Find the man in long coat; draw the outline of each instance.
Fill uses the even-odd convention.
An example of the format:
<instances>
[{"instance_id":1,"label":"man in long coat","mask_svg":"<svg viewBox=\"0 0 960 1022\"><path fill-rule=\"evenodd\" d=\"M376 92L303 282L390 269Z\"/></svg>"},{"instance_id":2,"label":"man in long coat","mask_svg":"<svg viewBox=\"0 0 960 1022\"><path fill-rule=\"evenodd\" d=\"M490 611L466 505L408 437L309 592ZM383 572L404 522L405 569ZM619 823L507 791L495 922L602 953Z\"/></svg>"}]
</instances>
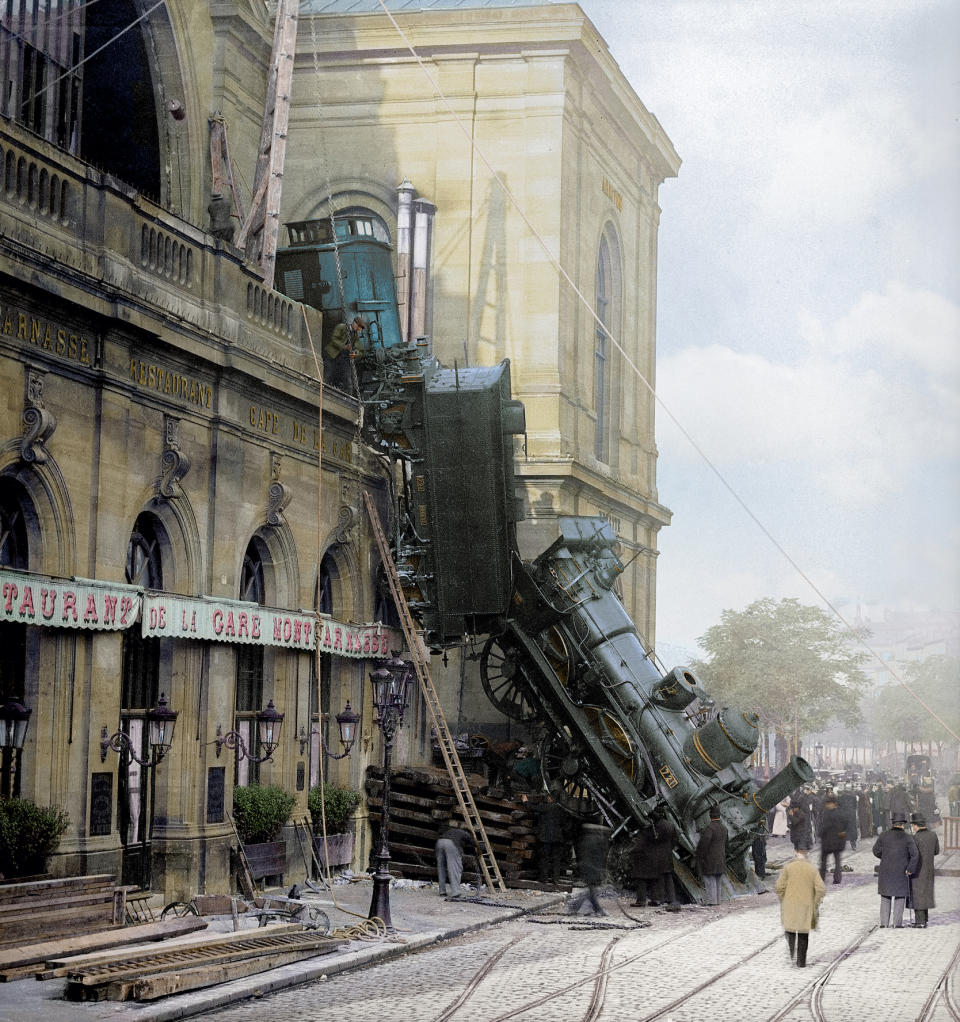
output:
<instances>
[{"instance_id":1,"label":"man in long coat","mask_svg":"<svg viewBox=\"0 0 960 1022\"><path fill-rule=\"evenodd\" d=\"M868 838L874 834L872 810L868 793L865 789L861 788L857 795L859 833L862 838Z\"/></svg>"},{"instance_id":2,"label":"man in long coat","mask_svg":"<svg viewBox=\"0 0 960 1022\"><path fill-rule=\"evenodd\" d=\"M804 804L805 800L800 795L791 796L790 805L787 814L788 824L791 840L795 850L802 848L806 850L811 847L811 841L809 837L809 815Z\"/></svg>"},{"instance_id":3,"label":"man in long coat","mask_svg":"<svg viewBox=\"0 0 960 1022\"><path fill-rule=\"evenodd\" d=\"M845 818L847 839L850 843L851 850L855 851L858 835L858 823L856 794L851 789L843 789L838 798L838 805Z\"/></svg>"},{"instance_id":4,"label":"man in long coat","mask_svg":"<svg viewBox=\"0 0 960 1022\"><path fill-rule=\"evenodd\" d=\"M657 811L649 825L641 829L632 848L632 865L637 891L635 907L643 907L647 904L648 886L652 895L650 905L657 906L662 899L668 911L679 911L679 903L676 896L673 872L673 849L676 836L676 824L663 812Z\"/></svg>"},{"instance_id":5,"label":"man in long coat","mask_svg":"<svg viewBox=\"0 0 960 1022\"><path fill-rule=\"evenodd\" d=\"M776 883L776 891L781 902L781 918L792 960L795 954L797 967L805 967L809 936L809 932L817 927L819 906L824 896L825 890L823 880L815 868L807 859L806 849L798 848L795 857L780 871Z\"/></svg>"},{"instance_id":6,"label":"man in long coat","mask_svg":"<svg viewBox=\"0 0 960 1022\"><path fill-rule=\"evenodd\" d=\"M726 859L727 830L721 819L720 809L713 806L710 810L710 821L701 833L696 850L696 860L699 872L704 881L705 889L705 903L709 905L718 905L720 901L720 889L722 875L725 869Z\"/></svg>"},{"instance_id":7,"label":"man in long coat","mask_svg":"<svg viewBox=\"0 0 960 1022\"><path fill-rule=\"evenodd\" d=\"M935 906L934 895L934 858L940 851L939 841L935 832L927 829L925 817L918 812L911 815L911 822L914 827L914 837L919 853L919 865L911 877L910 890L910 904L915 914L914 928L926 928L928 920L928 910Z\"/></svg>"},{"instance_id":8,"label":"man in long coat","mask_svg":"<svg viewBox=\"0 0 960 1022\"><path fill-rule=\"evenodd\" d=\"M878 871L878 891L881 897L880 924L881 928L887 927L902 928L902 920L906 899L909 893L910 876L915 872L919 863L919 852L914 838L905 832L906 815L900 812L891 812L892 827L878 838L873 847L873 854L881 860ZM891 924L891 908L893 915Z\"/></svg>"},{"instance_id":9,"label":"man in long coat","mask_svg":"<svg viewBox=\"0 0 960 1022\"><path fill-rule=\"evenodd\" d=\"M834 858L833 883L840 884L842 876L841 854L846 842L846 824L844 816L838 807L835 796L831 793L825 797L825 806L821 819L820 839L821 845L819 876L825 880L828 856L832 854Z\"/></svg>"},{"instance_id":10,"label":"man in long coat","mask_svg":"<svg viewBox=\"0 0 960 1022\"><path fill-rule=\"evenodd\" d=\"M569 914L577 914L585 902L589 901L593 914L600 916L607 915L599 900L599 889L606 877L606 863L611 832L609 828L596 824L582 823L576 845L576 851L580 876L586 890L568 900L567 907Z\"/></svg>"}]
</instances>

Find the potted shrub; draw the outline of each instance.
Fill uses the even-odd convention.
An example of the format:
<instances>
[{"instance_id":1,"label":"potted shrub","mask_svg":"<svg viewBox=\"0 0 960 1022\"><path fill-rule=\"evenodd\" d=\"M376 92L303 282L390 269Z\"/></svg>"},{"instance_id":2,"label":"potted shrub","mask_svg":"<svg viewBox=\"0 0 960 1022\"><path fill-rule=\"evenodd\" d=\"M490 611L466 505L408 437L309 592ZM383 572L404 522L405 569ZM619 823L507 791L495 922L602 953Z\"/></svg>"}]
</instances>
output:
<instances>
[{"instance_id":1,"label":"potted shrub","mask_svg":"<svg viewBox=\"0 0 960 1022\"><path fill-rule=\"evenodd\" d=\"M62 835L69 825L69 816L59 808L40 806L29 800L0 798L0 876L5 878L35 876L45 873L51 856L58 846Z\"/></svg>"},{"instance_id":2,"label":"potted shrub","mask_svg":"<svg viewBox=\"0 0 960 1022\"><path fill-rule=\"evenodd\" d=\"M294 796L278 786L251 785L234 789L233 813L238 835L253 879L281 877L286 868L286 842L279 839L285 824L289 819L296 801Z\"/></svg>"},{"instance_id":3,"label":"potted shrub","mask_svg":"<svg viewBox=\"0 0 960 1022\"><path fill-rule=\"evenodd\" d=\"M321 811L321 786L310 788L308 795L308 807L311 816L315 848L320 862L332 866L350 864L353 854L354 835L347 822L362 800L359 791L330 784L324 784L322 790L324 815ZM326 840L324 840L322 814L326 820Z\"/></svg>"}]
</instances>

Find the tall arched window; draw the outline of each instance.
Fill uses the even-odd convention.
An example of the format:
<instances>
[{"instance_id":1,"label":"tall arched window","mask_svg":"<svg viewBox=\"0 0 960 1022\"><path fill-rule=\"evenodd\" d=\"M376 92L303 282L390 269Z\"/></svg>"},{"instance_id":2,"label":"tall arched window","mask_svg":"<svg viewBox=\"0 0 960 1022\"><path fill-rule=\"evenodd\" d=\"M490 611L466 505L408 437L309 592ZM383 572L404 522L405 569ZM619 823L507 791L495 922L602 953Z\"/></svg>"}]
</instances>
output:
<instances>
[{"instance_id":1,"label":"tall arched window","mask_svg":"<svg viewBox=\"0 0 960 1022\"><path fill-rule=\"evenodd\" d=\"M312 659L310 694L309 700L311 727L310 786L319 785L321 745L319 731L323 736L323 740L330 749L330 732L329 723L332 675L332 654L320 653ZM340 576L335 558L328 552L321 561L318 583L317 608L319 613L332 615L334 606L334 588ZM318 662L320 673L319 694L316 674Z\"/></svg>"},{"instance_id":2,"label":"tall arched window","mask_svg":"<svg viewBox=\"0 0 960 1022\"><path fill-rule=\"evenodd\" d=\"M614 384L613 361L614 350L611 335L615 335L618 329L620 295L621 289L620 248L615 229L609 223L600 238L596 269L596 289L595 308L599 321L595 327L594 366L594 408L596 420L595 439L595 455L600 462L611 462L611 448L612 436L618 424L617 390Z\"/></svg>"},{"instance_id":3,"label":"tall arched window","mask_svg":"<svg viewBox=\"0 0 960 1022\"><path fill-rule=\"evenodd\" d=\"M260 756L258 730L256 726L256 715L263 707L264 648L258 644L239 644L236 648L237 666L234 728L240 733L245 746L253 756ZM265 601L264 561L269 557L261 541L254 537L247 546L241 572L240 599L263 605ZM240 758L239 747L235 759L234 783L240 786L259 783L259 764L246 757Z\"/></svg>"},{"instance_id":4,"label":"tall arched window","mask_svg":"<svg viewBox=\"0 0 960 1022\"><path fill-rule=\"evenodd\" d=\"M0 483L0 567L27 570L29 566L27 516L32 513L32 505L25 491L11 480L3 479ZM12 699L23 701L25 696L26 632L27 627L23 622L0 622L0 705ZM18 797L20 793L20 767L22 751L5 748L0 759L0 795L7 797Z\"/></svg>"},{"instance_id":5,"label":"tall arched window","mask_svg":"<svg viewBox=\"0 0 960 1022\"><path fill-rule=\"evenodd\" d=\"M162 640L155 637L142 637L138 626L124 631L122 643L121 708L120 725L141 759L149 759L146 713L158 700ZM123 849L122 874L124 883L140 883L148 873L149 807L147 803L147 768L131 757L125 745L120 754L117 790L117 819ZM138 516L128 543L124 580L129 584L155 590L163 589L162 557L165 535L162 525L153 515L145 513Z\"/></svg>"}]
</instances>

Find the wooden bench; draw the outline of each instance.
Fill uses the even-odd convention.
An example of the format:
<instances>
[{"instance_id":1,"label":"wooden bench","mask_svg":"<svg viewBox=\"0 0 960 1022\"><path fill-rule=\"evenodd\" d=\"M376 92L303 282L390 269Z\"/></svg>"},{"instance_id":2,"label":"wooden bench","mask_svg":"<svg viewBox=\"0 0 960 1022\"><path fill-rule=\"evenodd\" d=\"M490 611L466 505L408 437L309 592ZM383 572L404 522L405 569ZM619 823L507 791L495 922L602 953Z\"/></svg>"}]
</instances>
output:
<instances>
[{"instance_id":1,"label":"wooden bench","mask_svg":"<svg viewBox=\"0 0 960 1022\"><path fill-rule=\"evenodd\" d=\"M0 885L0 947L37 942L67 935L74 935L123 926L125 919L125 888L116 888L113 875L89 875Z\"/></svg>"}]
</instances>

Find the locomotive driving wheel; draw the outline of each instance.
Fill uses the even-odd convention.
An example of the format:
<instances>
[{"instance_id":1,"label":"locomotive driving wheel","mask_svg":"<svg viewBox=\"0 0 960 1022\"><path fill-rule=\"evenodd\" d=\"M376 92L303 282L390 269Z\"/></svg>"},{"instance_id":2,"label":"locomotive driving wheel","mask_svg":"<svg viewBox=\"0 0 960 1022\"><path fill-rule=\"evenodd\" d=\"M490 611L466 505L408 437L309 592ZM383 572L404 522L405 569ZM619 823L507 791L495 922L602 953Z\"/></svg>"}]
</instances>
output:
<instances>
[{"instance_id":1,"label":"locomotive driving wheel","mask_svg":"<svg viewBox=\"0 0 960 1022\"><path fill-rule=\"evenodd\" d=\"M615 793L600 777L590 762L589 751L583 743L573 735L569 727L564 726L563 730L549 735L543 741L540 748L541 771L545 786L556 802L571 815L585 821L603 820L607 825L614 826L624 819L624 813L618 808Z\"/></svg>"},{"instance_id":2,"label":"locomotive driving wheel","mask_svg":"<svg viewBox=\"0 0 960 1022\"><path fill-rule=\"evenodd\" d=\"M499 711L514 720L529 723L539 718L539 711L533 700L533 689L528 680L530 663L525 653L506 636L493 636L487 641L481 654L480 663L481 682L490 701Z\"/></svg>"},{"instance_id":3,"label":"locomotive driving wheel","mask_svg":"<svg viewBox=\"0 0 960 1022\"><path fill-rule=\"evenodd\" d=\"M545 658L568 694L576 702L580 702L575 687L572 683L574 678L574 662L567 639L557 626L553 626L541 635L539 642Z\"/></svg>"}]
</instances>

